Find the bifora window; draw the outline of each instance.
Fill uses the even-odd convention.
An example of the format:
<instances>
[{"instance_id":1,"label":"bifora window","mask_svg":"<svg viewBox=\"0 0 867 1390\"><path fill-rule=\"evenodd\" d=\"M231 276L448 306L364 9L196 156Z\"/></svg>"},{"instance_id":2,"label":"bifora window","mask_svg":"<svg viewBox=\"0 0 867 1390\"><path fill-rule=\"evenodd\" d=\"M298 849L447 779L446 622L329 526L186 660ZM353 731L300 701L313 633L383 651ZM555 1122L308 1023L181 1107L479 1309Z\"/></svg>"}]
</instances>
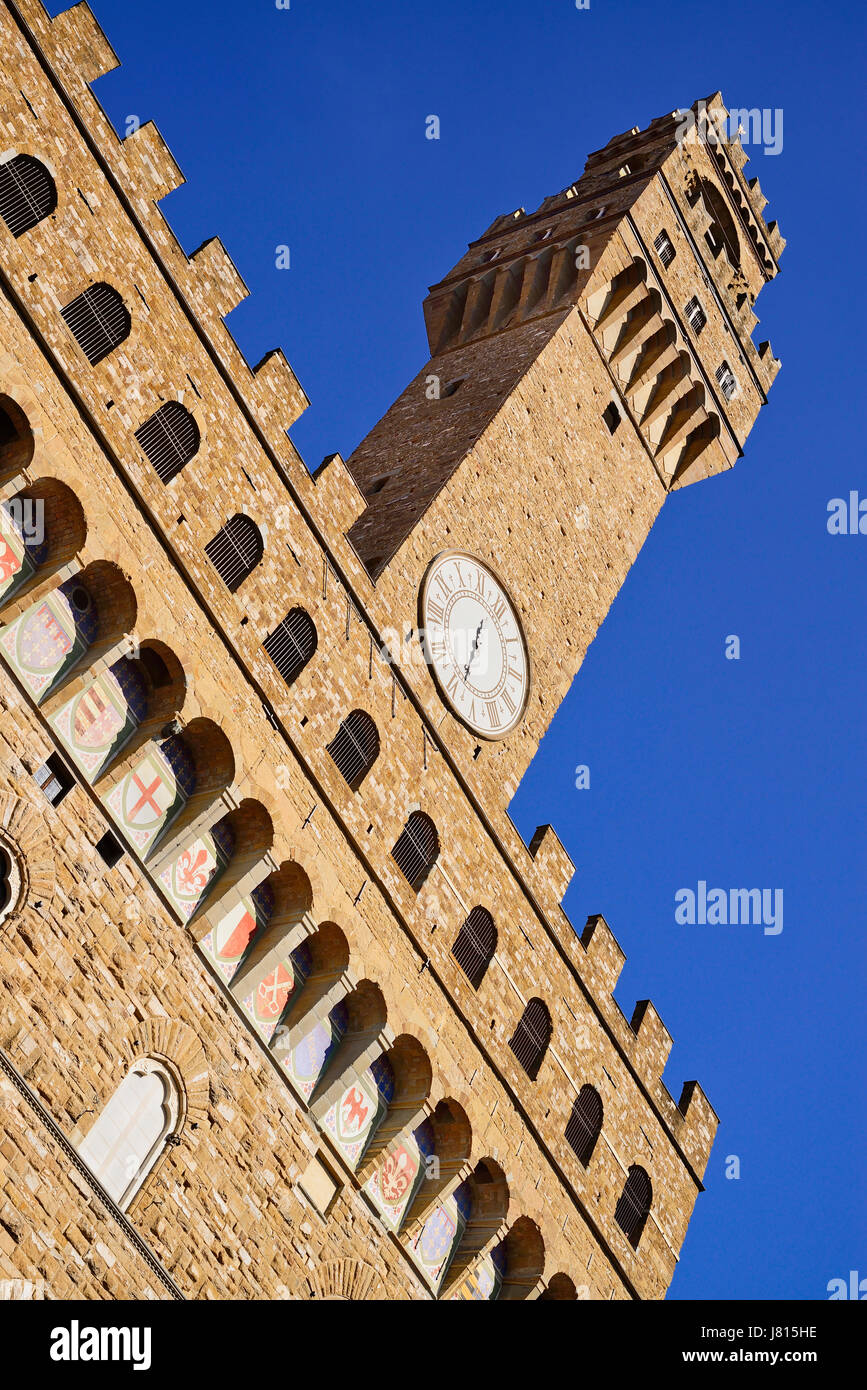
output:
<instances>
[{"instance_id":1,"label":"bifora window","mask_svg":"<svg viewBox=\"0 0 867 1390\"><path fill-rule=\"evenodd\" d=\"M16 909L21 896L22 884L21 870L16 854L0 840L0 923L4 922Z\"/></svg>"},{"instance_id":2,"label":"bifora window","mask_svg":"<svg viewBox=\"0 0 867 1390\"><path fill-rule=\"evenodd\" d=\"M180 1107L176 1083L165 1066L151 1058L136 1063L115 1091L78 1147L80 1155L110 1197L122 1208L126 1208L151 1171L177 1125Z\"/></svg>"}]
</instances>

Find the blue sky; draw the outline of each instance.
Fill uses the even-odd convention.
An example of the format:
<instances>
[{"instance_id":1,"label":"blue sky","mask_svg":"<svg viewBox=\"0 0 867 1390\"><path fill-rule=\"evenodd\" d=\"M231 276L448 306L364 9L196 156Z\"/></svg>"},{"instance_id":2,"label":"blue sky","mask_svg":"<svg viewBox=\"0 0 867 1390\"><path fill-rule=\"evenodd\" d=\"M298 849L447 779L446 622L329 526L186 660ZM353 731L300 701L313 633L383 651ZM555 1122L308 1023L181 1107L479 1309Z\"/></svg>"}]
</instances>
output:
<instances>
[{"instance_id":1,"label":"blue sky","mask_svg":"<svg viewBox=\"0 0 867 1390\"><path fill-rule=\"evenodd\" d=\"M867 536L829 536L827 502L867 485L858 409L863 382L863 310L852 287L863 260L864 191L862 174L863 6L758 0L747 8L596 0L580 12L571 0L379 0L292 0L288 11L266 0L92 1L124 65L95 88L120 131L130 115L156 120L189 180L162 207L188 251L212 234L221 235L253 293L228 321L249 361L282 345L312 403L292 435L311 468L334 449L348 455L427 357L420 300L498 213L537 202L580 176L586 155L616 133L720 89L729 106L783 109L783 150L773 157L752 146L748 174L757 173L787 242L780 278L761 293L756 341L768 335L784 366L735 471L671 496L512 805L522 833L550 819L578 865L565 905L579 930L589 912L603 911L629 957L616 995L628 1015L636 998L651 996L676 1041L665 1078L676 1098L683 1079L698 1076L723 1121L670 1298L825 1298L829 1279L867 1270L863 1185L865 814L864 654ZM784 930L676 924L674 893L702 880L711 886L783 888ZM440 115L441 140L424 139L425 116ZM575 790L573 767L590 766L590 790ZM727 635L741 637L741 660L724 659ZM290 246L291 270L275 269L277 246ZM725 1179L726 1156L740 1157L741 1178Z\"/></svg>"}]
</instances>

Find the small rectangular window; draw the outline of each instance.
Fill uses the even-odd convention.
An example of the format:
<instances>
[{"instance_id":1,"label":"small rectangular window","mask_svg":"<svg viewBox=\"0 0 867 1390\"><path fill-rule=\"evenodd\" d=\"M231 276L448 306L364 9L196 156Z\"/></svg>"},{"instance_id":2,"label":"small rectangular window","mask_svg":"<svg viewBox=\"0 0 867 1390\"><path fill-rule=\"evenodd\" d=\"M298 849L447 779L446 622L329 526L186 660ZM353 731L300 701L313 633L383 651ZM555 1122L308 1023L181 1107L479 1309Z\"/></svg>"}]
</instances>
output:
<instances>
[{"instance_id":1,"label":"small rectangular window","mask_svg":"<svg viewBox=\"0 0 867 1390\"><path fill-rule=\"evenodd\" d=\"M58 805L72 788L75 784L75 778L57 753L52 753L47 759L33 774L34 779L52 805Z\"/></svg>"},{"instance_id":2,"label":"small rectangular window","mask_svg":"<svg viewBox=\"0 0 867 1390\"><path fill-rule=\"evenodd\" d=\"M724 361L716 370L716 378L726 401L730 401L735 394L737 390L738 383L728 363Z\"/></svg>"},{"instance_id":3,"label":"small rectangular window","mask_svg":"<svg viewBox=\"0 0 867 1390\"><path fill-rule=\"evenodd\" d=\"M106 832L97 843L95 847L98 853L108 868L113 868L123 856L125 850L110 830Z\"/></svg>"},{"instance_id":4,"label":"small rectangular window","mask_svg":"<svg viewBox=\"0 0 867 1390\"><path fill-rule=\"evenodd\" d=\"M706 314L697 297L693 296L686 305L684 311L686 317L691 327L696 335L700 334L707 322Z\"/></svg>"},{"instance_id":5,"label":"small rectangular window","mask_svg":"<svg viewBox=\"0 0 867 1390\"><path fill-rule=\"evenodd\" d=\"M621 421L621 415L615 403L611 401L603 413L603 418L608 428L609 432L613 435Z\"/></svg>"},{"instance_id":6,"label":"small rectangular window","mask_svg":"<svg viewBox=\"0 0 867 1390\"><path fill-rule=\"evenodd\" d=\"M675 250L671 241L666 231L662 230L657 236L654 241L654 248L664 268L668 267L675 257Z\"/></svg>"}]
</instances>

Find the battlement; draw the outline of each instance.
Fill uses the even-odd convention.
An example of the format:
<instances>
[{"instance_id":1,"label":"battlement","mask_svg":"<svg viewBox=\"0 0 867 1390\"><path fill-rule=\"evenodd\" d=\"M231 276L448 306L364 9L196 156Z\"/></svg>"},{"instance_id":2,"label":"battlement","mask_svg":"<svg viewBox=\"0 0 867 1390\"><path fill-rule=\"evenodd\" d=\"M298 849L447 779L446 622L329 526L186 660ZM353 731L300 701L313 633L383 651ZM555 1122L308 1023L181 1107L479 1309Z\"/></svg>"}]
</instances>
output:
<instances>
[{"instance_id":1,"label":"battlement","mask_svg":"<svg viewBox=\"0 0 867 1390\"><path fill-rule=\"evenodd\" d=\"M741 173L749 157L737 133L729 139L728 128L730 113L719 91L699 100L686 110L677 110L652 120L646 128L635 127L611 139L606 146L587 157L585 176L605 173L610 176L616 167L619 175L660 168L674 149L679 147L689 152L702 145L707 149L747 229L755 252L768 279L777 273L776 262L786 244L775 221L767 222L762 214L767 202L756 177L747 182Z\"/></svg>"}]
</instances>

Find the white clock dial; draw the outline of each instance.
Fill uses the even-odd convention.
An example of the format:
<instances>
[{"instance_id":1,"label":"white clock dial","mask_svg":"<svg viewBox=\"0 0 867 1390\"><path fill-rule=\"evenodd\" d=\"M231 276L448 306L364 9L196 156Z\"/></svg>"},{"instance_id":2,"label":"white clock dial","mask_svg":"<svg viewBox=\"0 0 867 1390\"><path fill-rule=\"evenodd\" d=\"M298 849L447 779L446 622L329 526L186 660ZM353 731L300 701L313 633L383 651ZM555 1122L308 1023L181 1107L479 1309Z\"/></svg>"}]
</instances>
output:
<instances>
[{"instance_id":1,"label":"white clock dial","mask_svg":"<svg viewBox=\"0 0 867 1390\"><path fill-rule=\"evenodd\" d=\"M486 566L471 556L450 551L437 557L429 568L422 587L420 608L427 658L444 698L463 722L485 738L500 738L516 726L523 714L529 689L529 661L523 633L513 606L499 581Z\"/></svg>"}]
</instances>

